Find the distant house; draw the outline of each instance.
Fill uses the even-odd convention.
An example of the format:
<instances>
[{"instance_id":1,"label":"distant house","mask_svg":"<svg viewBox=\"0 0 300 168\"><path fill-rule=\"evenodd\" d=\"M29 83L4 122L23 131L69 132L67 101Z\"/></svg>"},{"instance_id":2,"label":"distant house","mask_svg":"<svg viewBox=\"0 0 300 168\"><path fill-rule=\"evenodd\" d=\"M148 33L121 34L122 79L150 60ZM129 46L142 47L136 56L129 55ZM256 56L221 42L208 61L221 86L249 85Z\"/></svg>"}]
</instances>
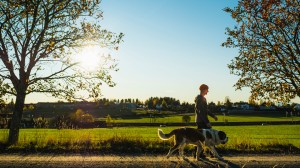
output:
<instances>
[{"instance_id":1,"label":"distant house","mask_svg":"<svg viewBox=\"0 0 300 168\"><path fill-rule=\"evenodd\" d=\"M244 110L251 110L255 108L251 105L247 103L243 102L238 102L240 103L235 103L233 106L233 107Z\"/></svg>"},{"instance_id":2,"label":"distant house","mask_svg":"<svg viewBox=\"0 0 300 168\"><path fill-rule=\"evenodd\" d=\"M138 109L142 110L146 108L144 104L137 104L137 109Z\"/></svg>"},{"instance_id":3,"label":"distant house","mask_svg":"<svg viewBox=\"0 0 300 168\"><path fill-rule=\"evenodd\" d=\"M127 103L127 107L130 109L135 110L137 108L137 104L133 103Z\"/></svg>"},{"instance_id":4,"label":"distant house","mask_svg":"<svg viewBox=\"0 0 300 168\"><path fill-rule=\"evenodd\" d=\"M247 110L249 110L252 106L248 104L242 104L241 103L240 108Z\"/></svg>"},{"instance_id":5,"label":"distant house","mask_svg":"<svg viewBox=\"0 0 300 168\"><path fill-rule=\"evenodd\" d=\"M268 106L264 104L263 104L259 106L259 110L276 110L276 105L275 107L274 105Z\"/></svg>"},{"instance_id":6,"label":"distant house","mask_svg":"<svg viewBox=\"0 0 300 168\"><path fill-rule=\"evenodd\" d=\"M162 105L161 104L157 104L155 108L158 110L161 110L162 109Z\"/></svg>"},{"instance_id":7,"label":"distant house","mask_svg":"<svg viewBox=\"0 0 300 168\"><path fill-rule=\"evenodd\" d=\"M123 103L121 104L123 109L136 110L137 108L137 104L133 103Z\"/></svg>"}]
</instances>

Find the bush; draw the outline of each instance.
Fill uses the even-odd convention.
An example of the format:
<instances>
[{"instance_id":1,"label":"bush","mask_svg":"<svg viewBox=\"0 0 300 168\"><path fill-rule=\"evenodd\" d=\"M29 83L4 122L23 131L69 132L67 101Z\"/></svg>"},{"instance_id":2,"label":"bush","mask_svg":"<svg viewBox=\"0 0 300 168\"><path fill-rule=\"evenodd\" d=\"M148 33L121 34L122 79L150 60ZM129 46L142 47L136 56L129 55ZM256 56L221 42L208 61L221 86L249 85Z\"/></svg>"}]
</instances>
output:
<instances>
[{"instance_id":1,"label":"bush","mask_svg":"<svg viewBox=\"0 0 300 168\"><path fill-rule=\"evenodd\" d=\"M112 128L112 119L110 115L107 115L106 120L106 125L108 128Z\"/></svg>"},{"instance_id":2,"label":"bush","mask_svg":"<svg viewBox=\"0 0 300 168\"><path fill-rule=\"evenodd\" d=\"M183 115L182 118L182 122L189 123L191 121L191 117L188 115Z\"/></svg>"}]
</instances>

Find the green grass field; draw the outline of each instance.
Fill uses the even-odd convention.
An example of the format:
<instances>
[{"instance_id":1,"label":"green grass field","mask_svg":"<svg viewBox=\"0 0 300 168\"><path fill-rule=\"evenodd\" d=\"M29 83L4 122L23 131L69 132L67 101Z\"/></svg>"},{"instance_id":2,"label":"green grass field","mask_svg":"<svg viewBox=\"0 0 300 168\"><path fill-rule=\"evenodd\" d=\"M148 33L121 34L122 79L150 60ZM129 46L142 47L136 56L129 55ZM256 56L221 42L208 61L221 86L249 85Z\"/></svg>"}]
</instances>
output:
<instances>
[{"instance_id":1,"label":"green grass field","mask_svg":"<svg viewBox=\"0 0 300 168\"><path fill-rule=\"evenodd\" d=\"M213 121L215 120L209 117L210 121L213 122L223 122L226 120L229 122L258 122L277 121L300 121L300 116L294 117L287 117L283 115L279 116L267 116L263 115L259 116L259 115L252 116L232 115L227 115L225 116L221 115L217 115L218 117L218 121ZM153 118L148 117L140 118L132 118L128 119L124 118L113 118L113 122L118 123L148 123L152 122L161 123L169 123L182 122L182 115L174 115L170 116L166 115L161 115L153 119ZM194 114L190 114L191 118L191 122L195 122L195 118Z\"/></svg>"},{"instance_id":2,"label":"green grass field","mask_svg":"<svg viewBox=\"0 0 300 168\"><path fill-rule=\"evenodd\" d=\"M97 151L119 151L148 152L167 151L172 144L172 140L166 141L160 140L157 135L157 127L115 127L113 128L105 128L83 129L76 130L68 129L21 129L19 136L19 143L14 146L8 147L7 150L25 150L30 149L30 151L51 151L55 150L64 151L78 151L87 149ZM230 150L244 152L266 152L271 150L271 152L294 151L300 151L300 125L259 125L255 126L214 126L215 129L222 130L227 133L229 140L227 144L218 146L219 149L226 150ZM259 122L282 121L299 121L300 117L287 117L282 114L262 114L249 116L237 115L218 115L219 120L216 122L223 122L226 120L229 122ZM178 115L160 114L155 120L145 115L137 115L132 118L113 118L113 122L118 123L148 123L150 122L163 123L182 122L182 115ZM5 144L8 138L8 129L0 129L0 145ZM166 133L177 127L159 127ZM191 122L194 122L194 114L189 114L191 117ZM210 118L213 123L214 121Z\"/></svg>"},{"instance_id":3,"label":"green grass field","mask_svg":"<svg viewBox=\"0 0 300 168\"><path fill-rule=\"evenodd\" d=\"M118 144L123 148L117 150L122 150L125 146L134 151L141 147L145 151L150 151L159 149L162 150L166 150L172 144L172 140L168 141L163 141L158 138L157 133L157 127L121 127L119 128L106 128L84 129L77 130L65 129L61 130L53 129L21 129L20 131L19 144L13 147L14 148L22 149L27 148L46 149L55 149L59 148L63 150L67 149L70 150L88 148L97 150L100 149L108 149L112 148L113 144ZM292 146L300 149L300 125L269 125L265 126L217 126L213 128L225 131L229 139L228 143L224 145L218 147L224 150L247 151L268 151L270 147L274 147L278 150ZM7 139L8 135L8 129L0 129L0 142L4 143ZM177 127L160 127L166 133Z\"/></svg>"}]
</instances>

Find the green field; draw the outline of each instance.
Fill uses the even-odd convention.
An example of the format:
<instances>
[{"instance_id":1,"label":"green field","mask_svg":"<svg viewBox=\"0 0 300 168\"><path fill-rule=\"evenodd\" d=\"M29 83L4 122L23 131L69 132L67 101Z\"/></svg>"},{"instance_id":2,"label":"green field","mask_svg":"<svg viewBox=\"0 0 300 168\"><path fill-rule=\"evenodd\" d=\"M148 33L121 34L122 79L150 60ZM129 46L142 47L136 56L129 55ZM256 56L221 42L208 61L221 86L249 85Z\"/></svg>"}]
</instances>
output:
<instances>
[{"instance_id":1,"label":"green field","mask_svg":"<svg viewBox=\"0 0 300 168\"><path fill-rule=\"evenodd\" d=\"M137 148L141 148L145 151L157 150L163 146L162 150L166 150L172 143L172 141L162 141L157 136L157 127L121 127L119 128L106 128L84 129L77 130L65 129L61 130L53 129L21 129L20 131L19 144L12 148L17 148L21 149L29 147L39 149L54 149L59 148L63 150L67 149L70 150L86 148L95 149L95 150L108 149L112 148L113 144L118 144L124 147L124 142L127 147L134 146L133 150L137 150ZM261 151L270 150L267 148L274 147L278 150L292 146L300 149L300 125L269 125L265 126L217 126L213 128L225 131L229 139L227 144L218 147L225 150L229 149L239 151ZM8 129L0 129L0 142L4 143L7 139L8 133ZM160 127L166 133L177 127Z\"/></svg>"},{"instance_id":2,"label":"green field","mask_svg":"<svg viewBox=\"0 0 300 168\"><path fill-rule=\"evenodd\" d=\"M173 140L165 141L160 140L157 135L157 127L114 127L114 128L74 129L20 129L19 143L15 146L7 147L7 150L27 151L28 149L31 151L69 151L74 152L83 150L102 151L117 151L121 152L125 151L140 152L160 152L167 151L169 147L173 144ZM213 128L226 132L229 139L227 144L218 146L218 148L225 151L254 152L287 152L300 151L300 125L258 125L256 126L214 126ZM287 117L282 114L278 114L267 113L269 114L247 115L218 115L219 120L216 122L223 122L227 119L227 122L260 122L283 121L299 121L300 117ZM138 114L129 118L113 118L112 122L119 123L163 123L182 122L182 115L174 114L163 114L155 115L155 119L150 118L150 114ZM5 145L8 138L8 129L0 129L0 143ZM159 127L166 133L177 127ZM191 114L191 123L194 123L194 114ZM210 118L213 123L214 121Z\"/></svg>"},{"instance_id":3,"label":"green field","mask_svg":"<svg viewBox=\"0 0 300 168\"><path fill-rule=\"evenodd\" d=\"M213 121L215 120L209 117L210 121L213 122L223 122L227 119L227 122L258 122L279 121L300 121L300 116L292 117L287 117L283 115L272 116L268 115L257 115L253 116L249 115L250 116L234 115L225 115L227 116L221 115L217 115L218 117L218 121ZM146 117L137 118L139 117L133 118L113 118L113 122L118 123L148 123L152 122L161 123L169 123L182 122L182 115L158 115L154 118ZM195 118L194 114L189 114L191 118L191 122L195 122Z\"/></svg>"}]
</instances>

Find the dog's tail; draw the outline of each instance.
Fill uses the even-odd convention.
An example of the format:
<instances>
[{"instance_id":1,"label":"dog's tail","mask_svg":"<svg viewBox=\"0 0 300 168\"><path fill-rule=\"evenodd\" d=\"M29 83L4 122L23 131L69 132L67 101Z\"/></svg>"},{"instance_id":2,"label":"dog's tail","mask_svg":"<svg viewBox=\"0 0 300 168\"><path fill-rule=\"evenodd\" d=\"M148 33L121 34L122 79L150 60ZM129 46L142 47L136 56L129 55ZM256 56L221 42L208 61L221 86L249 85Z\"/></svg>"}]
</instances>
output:
<instances>
[{"instance_id":1,"label":"dog's tail","mask_svg":"<svg viewBox=\"0 0 300 168\"><path fill-rule=\"evenodd\" d=\"M160 129L158 129L158 134L159 138L163 140L167 140L172 137L175 133L174 134L174 130L169 133L170 134L166 134Z\"/></svg>"}]
</instances>

